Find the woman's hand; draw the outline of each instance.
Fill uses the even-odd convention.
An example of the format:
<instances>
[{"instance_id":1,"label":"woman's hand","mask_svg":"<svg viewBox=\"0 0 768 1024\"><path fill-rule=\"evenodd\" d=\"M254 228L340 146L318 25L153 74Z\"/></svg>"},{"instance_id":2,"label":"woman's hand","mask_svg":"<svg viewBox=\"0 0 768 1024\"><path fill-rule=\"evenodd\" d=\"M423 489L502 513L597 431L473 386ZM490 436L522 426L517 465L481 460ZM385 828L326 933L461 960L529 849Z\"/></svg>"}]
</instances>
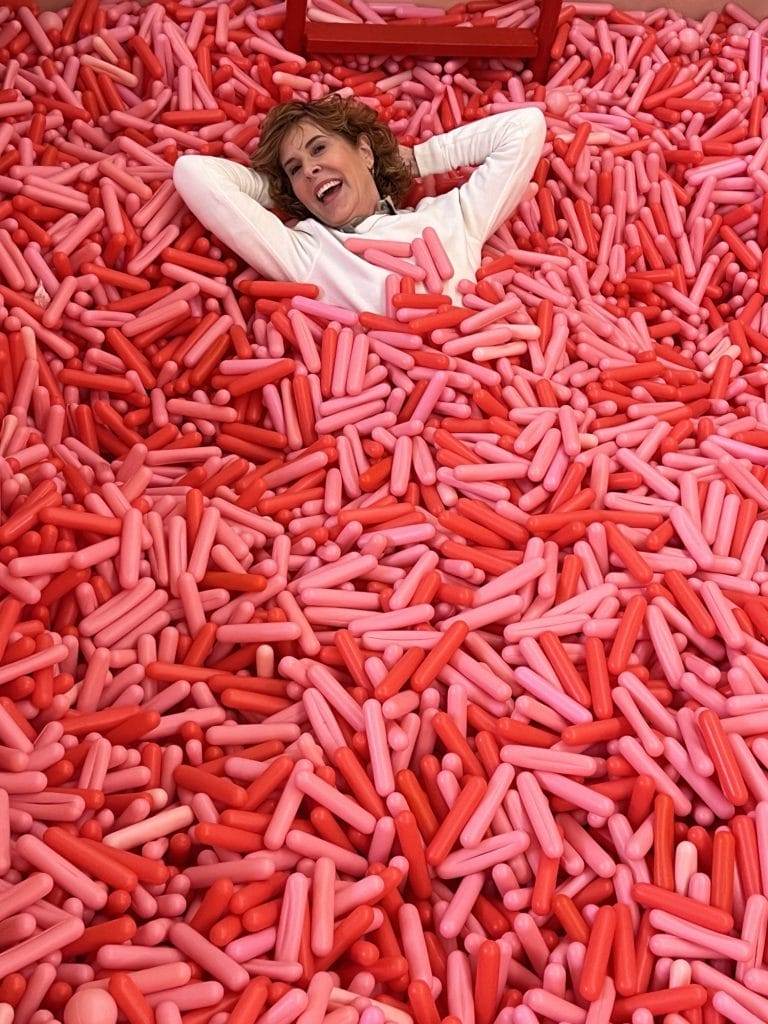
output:
<instances>
[{"instance_id":1,"label":"woman's hand","mask_svg":"<svg viewBox=\"0 0 768 1024\"><path fill-rule=\"evenodd\" d=\"M420 175L419 169L414 154L414 150L410 147L399 145L399 153L405 164L410 170L414 177L419 177Z\"/></svg>"}]
</instances>

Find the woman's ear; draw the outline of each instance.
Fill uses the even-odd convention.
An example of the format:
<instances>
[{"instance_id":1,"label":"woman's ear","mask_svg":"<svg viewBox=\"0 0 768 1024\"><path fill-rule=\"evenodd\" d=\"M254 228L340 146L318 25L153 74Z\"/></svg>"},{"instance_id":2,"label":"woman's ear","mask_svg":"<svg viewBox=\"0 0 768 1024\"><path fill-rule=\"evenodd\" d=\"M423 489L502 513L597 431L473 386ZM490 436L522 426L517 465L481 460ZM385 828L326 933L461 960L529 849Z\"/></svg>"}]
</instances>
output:
<instances>
[{"instance_id":1,"label":"woman's ear","mask_svg":"<svg viewBox=\"0 0 768 1024\"><path fill-rule=\"evenodd\" d=\"M367 135L361 135L358 140L357 146L367 164L369 170L372 172L374 164L374 157L370 141Z\"/></svg>"}]
</instances>

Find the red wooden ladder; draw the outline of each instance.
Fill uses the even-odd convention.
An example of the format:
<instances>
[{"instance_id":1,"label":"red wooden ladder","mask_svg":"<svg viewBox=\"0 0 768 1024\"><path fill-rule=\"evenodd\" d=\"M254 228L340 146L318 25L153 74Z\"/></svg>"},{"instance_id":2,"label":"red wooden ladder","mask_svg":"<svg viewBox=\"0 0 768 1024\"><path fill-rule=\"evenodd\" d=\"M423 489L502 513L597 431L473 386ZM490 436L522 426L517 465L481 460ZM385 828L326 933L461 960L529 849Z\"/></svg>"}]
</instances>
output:
<instances>
[{"instance_id":1,"label":"red wooden ladder","mask_svg":"<svg viewBox=\"0 0 768 1024\"><path fill-rule=\"evenodd\" d=\"M322 54L381 54L439 58L472 57L505 59L512 58L533 58L532 69L535 80L540 82L547 71L551 49L563 0L540 0L540 17L535 29L480 27L468 28L422 25L317 23L308 21L306 16L307 0L287 0L283 45L290 52L309 55Z\"/></svg>"}]
</instances>

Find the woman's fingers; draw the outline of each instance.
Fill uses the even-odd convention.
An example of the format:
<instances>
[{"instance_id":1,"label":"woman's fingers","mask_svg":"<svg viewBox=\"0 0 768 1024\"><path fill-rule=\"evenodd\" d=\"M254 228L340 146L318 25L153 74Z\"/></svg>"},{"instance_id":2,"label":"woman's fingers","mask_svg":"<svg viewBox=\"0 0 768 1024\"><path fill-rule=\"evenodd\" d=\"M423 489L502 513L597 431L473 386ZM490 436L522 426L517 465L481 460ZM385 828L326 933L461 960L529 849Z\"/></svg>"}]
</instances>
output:
<instances>
[{"instance_id":1,"label":"woman's fingers","mask_svg":"<svg viewBox=\"0 0 768 1024\"><path fill-rule=\"evenodd\" d=\"M415 176L419 176L419 172L412 147L410 147L399 145L399 151L400 155L404 162L410 169Z\"/></svg>"}]
</instances>

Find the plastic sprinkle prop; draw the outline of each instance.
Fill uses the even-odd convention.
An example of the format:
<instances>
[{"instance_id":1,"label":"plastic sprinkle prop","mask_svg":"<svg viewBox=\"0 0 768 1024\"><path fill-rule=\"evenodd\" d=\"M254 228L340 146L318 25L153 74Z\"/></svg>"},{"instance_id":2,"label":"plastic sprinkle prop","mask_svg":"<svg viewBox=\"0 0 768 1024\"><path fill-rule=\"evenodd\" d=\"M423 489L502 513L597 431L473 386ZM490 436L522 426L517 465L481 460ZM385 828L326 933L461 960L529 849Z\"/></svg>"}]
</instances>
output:
<instances>
[{"instance_id":1,"label":"plastic sprinkle prop","mask_svg":"<svg viewBox=\"0 0 768 1024\"><path fill-rule=\"evenodd\" d=\"M628 15L600 2L564 6L545 86L514 62L305 59L282 49L283 4L76 3L60 13L0 7L0 917L0 1024L651 1024L753 1024L768 1021L768 479L768 27L733 4L696 22L666 9ZM173 162L184 152L249 162L267 110L287 98L319 98L334 90L372 106L406 146L493 113L534 105L546 113L549 136L527 198L487 243L476 280L461 282L461 307L440 293L453 271L436 231L394 246L349 237L359 258L389 271L385 313L330 307L313 284L262 280L196 222L172 187ZM417 5L314 0L316 21L409 19L529 28L538 14L532 0L470 0L441 13ZM409 203L460 185L469 170L416 181Z\"/></svg>"}]
</instances>

